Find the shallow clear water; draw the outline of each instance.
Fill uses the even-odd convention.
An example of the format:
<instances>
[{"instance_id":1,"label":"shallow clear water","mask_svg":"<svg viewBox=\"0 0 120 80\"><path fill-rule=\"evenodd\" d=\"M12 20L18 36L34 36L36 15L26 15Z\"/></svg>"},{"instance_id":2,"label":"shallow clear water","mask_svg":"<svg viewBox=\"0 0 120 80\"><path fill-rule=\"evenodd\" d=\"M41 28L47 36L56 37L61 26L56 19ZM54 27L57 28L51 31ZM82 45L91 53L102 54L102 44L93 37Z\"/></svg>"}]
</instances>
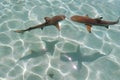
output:
<instances>
[{"instance_id":1,"label":"shallow clear water","mask_svg":"<svg viewBox=\"0 0 120 80\"><path fill-rule=\"evenodd\" d=\"M71 21L70 18L73 15L84 15L88 14L89 16L93 18L97 17L102 16L104 20L117 20L120 15L120 0L0 0L0 80L120 80L120 42L120 24L112 25L107 29L103 27L97 26L93 26L91 35L86 29L85 25ZM13 32L13 30L24 29L44 22L44 17L51 17L60 14L64 14L66 17L66 19L60 22L61 30L62 31L58 31L54 26L49 26L44 28L43 30L37 29L21 34Z\"/></svg>"}]
</instances>

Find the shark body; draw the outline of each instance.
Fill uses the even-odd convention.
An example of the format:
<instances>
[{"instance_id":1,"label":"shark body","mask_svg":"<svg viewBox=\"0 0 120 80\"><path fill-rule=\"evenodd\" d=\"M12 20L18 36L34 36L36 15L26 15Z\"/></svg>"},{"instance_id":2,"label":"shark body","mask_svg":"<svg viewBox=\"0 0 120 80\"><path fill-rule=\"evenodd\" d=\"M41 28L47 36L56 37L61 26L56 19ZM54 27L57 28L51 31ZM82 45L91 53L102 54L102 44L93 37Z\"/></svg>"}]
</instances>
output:
<instances>
[{"instance_id":1,"label":"shark body","mask_svg":"<svg viewBox=\"0 0 120 80\"><path fill-rule=\"evenodd\" d=\"M42 29L47 26L53 25L59 30L60 30L59 21L61 21L65 19L65 15L57 15L50 18L51 17L44 17L45 21L44 23L31 27L23 30L19 30L13 31L19 33L24 33L25 31L29 31L37 28L41 28Z\"/></svg>"},{"instance_id":2,"label":"shark body","mask_svg":"<svg viewBox=\"0 0 120 80\"><path fill-rule=\"evenodd\" d=\"M88 15L84 16L75 15L71 17L71 20L76 22L83 23L86 25L87 29L89 32L90 33L91 33L91 29L92 25L103 26L107 28L109 28L109 25L113 25L118 23L120 18L120 16L117 21L108 21L102 20L102 17L96 18L93 19L93 18L88 17Z\"/></svg>"}]
</instances>

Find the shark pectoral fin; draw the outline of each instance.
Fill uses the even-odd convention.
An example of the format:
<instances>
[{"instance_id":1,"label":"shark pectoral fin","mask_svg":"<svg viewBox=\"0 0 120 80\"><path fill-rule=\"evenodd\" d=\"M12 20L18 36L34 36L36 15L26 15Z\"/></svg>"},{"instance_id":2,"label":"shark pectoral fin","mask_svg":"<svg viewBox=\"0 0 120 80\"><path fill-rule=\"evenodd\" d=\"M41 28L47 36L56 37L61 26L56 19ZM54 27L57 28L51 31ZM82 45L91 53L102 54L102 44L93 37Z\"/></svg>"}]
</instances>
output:
<instances>
[{"instance_id":1,"label":"shark pectoral fin","mask_svg":"<svg viewBox=\"0 0 120 80\"><path fill-rule=\"evenodd\" d=\"M91 27L93 26L89 25L86 24L87 29L90 34L91 32Z\"/></svg>"},{"instance_id":2,"label":"shark pectoral fin","mask_svg":"<svg viewBox=\"0 0 120 80\"><path fill-rule=\"evenodd\" d=\"M60 27L58 23L54 25L56 26L55 27L60 31Z\"/></svg>"}]
</instances>

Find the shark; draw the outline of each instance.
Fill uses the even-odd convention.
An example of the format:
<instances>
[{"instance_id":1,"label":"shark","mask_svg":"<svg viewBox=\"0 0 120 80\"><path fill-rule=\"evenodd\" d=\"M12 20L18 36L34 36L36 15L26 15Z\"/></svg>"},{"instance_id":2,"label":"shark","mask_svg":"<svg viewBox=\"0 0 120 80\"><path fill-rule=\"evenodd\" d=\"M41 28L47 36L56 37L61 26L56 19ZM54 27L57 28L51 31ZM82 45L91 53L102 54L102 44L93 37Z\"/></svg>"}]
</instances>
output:
<instances>
[{"instance_id":1,"label":"shark","mask_svg":"<svg viewBox=\"0 0 120 80\"><path fill-rule=\"evenodd\" d=\"M71 20L75 22L81 23L85 24L87 29L89 33L91 33L91 29L92 25L103 26L108 29L109 27L109 25L113 25L118 23L120 18L120 17L115 21L110 21L102 20L103 17L94 18L90 18L88 15L84 16L74 15L72 17L71 15Z\"/></svg>"},{"instance_id":2,"label":"shark","mask_svg":"<svg viewBox=\"0 0 120 80\"><path fill-rule=\"evenodd\" d=\"M48 26L53 25L60 31L59 21L61 21L65 19L67 17L64 15L55 15L57 16L49 17L44 17L45 21L44 23L36 25L37 26L30 27L26 29L22 30L16 30L13 32L21 33L25 33L23 32L28 31L39 28L40 28L42 31L44 27Z\"/></svg>"}]
</instances>

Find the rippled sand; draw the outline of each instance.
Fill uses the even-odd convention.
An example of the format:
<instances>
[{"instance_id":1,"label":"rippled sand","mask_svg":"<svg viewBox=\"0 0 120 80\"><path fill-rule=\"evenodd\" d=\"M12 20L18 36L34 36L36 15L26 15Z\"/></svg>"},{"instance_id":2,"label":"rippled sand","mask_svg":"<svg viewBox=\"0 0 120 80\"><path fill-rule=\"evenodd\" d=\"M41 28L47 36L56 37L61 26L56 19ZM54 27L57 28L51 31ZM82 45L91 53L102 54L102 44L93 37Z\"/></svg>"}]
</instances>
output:
<instances>
[{"instance_id":1,"label":"rippled sand","mask_svg":"<svg viewBox=\"0 0 120 80\"><path fill-rule=\"evenodd\" d=\"M119 38L120 30L120 23L115 25L110 26L110 30L103 27L95 26L92 27L92 32L90 35L86 29L84 24L77 23L70 20L71 15L84 15L88 14L92 18L103 16L103 19L108 20L116 20L120 14L120 1L118 0L80 0L2 0L0 3L0 80L119 80L120 78L120 36ZM49 17L54 16L59 14L63 14L67 17L64 21L60 21L61 31L59 31L53 26L49 26L44 28L43 30L37 29L21 34L13 32L13 30L24 29L44 22L44 17L48 16Z\"/></svg>"}]
</instances>

